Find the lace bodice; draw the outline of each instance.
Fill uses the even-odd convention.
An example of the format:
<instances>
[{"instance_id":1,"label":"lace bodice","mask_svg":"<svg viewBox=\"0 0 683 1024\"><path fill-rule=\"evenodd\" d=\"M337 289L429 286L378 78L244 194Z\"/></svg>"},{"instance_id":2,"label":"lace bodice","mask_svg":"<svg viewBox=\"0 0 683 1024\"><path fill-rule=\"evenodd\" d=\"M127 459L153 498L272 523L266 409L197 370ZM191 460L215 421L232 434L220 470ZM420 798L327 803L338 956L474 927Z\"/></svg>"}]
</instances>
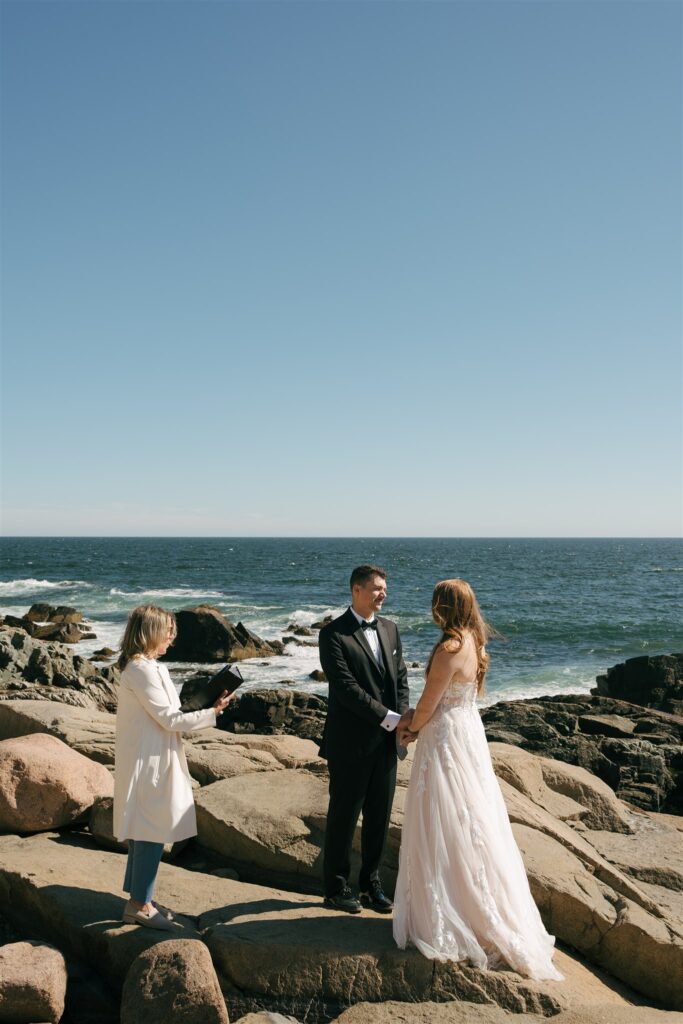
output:
<instances>
[{"instance_id":1,"label":"lace bodice","mask_svg":"<svg viewBox=\"0 0 683 1024\"><path fill-rule=\"evenodd\" d=\"M438 707L446 709L458 707L467 708L471 708L476 707L477 687L477 681L473 682L452 682L448 685L441 698Z\"/></svg>"}]
</instances>

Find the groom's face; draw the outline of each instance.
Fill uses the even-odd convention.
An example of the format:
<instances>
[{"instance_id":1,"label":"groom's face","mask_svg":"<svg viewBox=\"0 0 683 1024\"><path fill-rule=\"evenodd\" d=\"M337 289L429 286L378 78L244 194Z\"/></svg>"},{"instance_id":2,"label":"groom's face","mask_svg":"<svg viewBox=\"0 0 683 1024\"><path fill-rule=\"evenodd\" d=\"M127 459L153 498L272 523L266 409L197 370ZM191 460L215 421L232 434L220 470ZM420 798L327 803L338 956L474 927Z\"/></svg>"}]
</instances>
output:
<instances>
[{"instance_id":1,"label":"groom's face","mask_svg":"<svg viewBox=\"0 0 683 1024\"><path fill-rule=\"evenodd\" d=\"M387 593L386 580L376 574L362 584L355 584L353 588L353 607L361 616L367 619L380 612Z\"/></svg>"}]
</instances>

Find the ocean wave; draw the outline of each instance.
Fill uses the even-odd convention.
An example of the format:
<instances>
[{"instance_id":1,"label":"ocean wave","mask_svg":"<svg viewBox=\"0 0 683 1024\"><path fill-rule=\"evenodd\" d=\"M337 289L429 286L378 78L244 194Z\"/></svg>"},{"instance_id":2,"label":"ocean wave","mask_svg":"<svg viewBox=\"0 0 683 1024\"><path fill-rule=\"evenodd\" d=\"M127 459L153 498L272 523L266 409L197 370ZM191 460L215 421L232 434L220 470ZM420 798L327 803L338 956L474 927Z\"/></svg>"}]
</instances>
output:
<instances>
[{"instance_id":1,"label":"ocean wave","mask_svg":"<svg viewBox=\"0 0 683 1024\"><path fill-rule=\"evenodd\" d=\"M318 649L291 644L286 647L284 655L269 655L262 658L246 659L238 663L245 680L245 688L270 688L279 686L284 680L289 683L295 682L298 688L300 683L311 684L310 675L311 671L320 667ZM174 679L183 679L197 672L218 672L220 663L186 662L175 662L171 660L167 665ZM322 693L327 691L327 684L315 683ZM174 650L170 648L171 656Z\"/></svg>"},{"instance_id":2,"label":"ocean wave","mask_svg":"<svg viewBox=\"0 0 683 1024\"><path fill-rule=\"evenodd\" d=\"M133 591L127 591L116 588L110 588L109 592L110 596L140 599L144 597L169 598L217 598L224 599L226 595L217 591L192 589L188 587L180 587L168 589L152 589Z\"/></svg>"},{"instance_id":3,"label":"ocean wave","mask_svg":"<svg viewBox=\"0 0 683 1024\"><path fill-rule=\"evenodd\" d=\"M48 590L61 589L65 590L82 589L91 589L93 584L82 581L65 580L57 582L30 578L0 581L0 596L19 596L38 593Z\"/></svg>"},{"instance_id":4,"label":"ocean wave","mask_svg":"<svg viewBox=\"0 0 683 1024\"><path fill-rule=\"evenodd\" d=\"M536 699L542 696L560 696L574 693L589 694L595 683L594 677L583 679L575 677L569 685L566 681L540 681L536 684L526 685L505 685L496 690L486 691L480 702L482 707L487 707L502 701L506 702L511 701L530 699Z\"/></svg>"},{"instance_id":5,"label":"ocean wave","mask_svg":"<svg viewBox=\"0 0 683 1024\"><path fill-rule=\"evenodd\" d=\"M125 622L116 622L112 620L95 620L91 619L89 623L91 631L95 634L95 639L79 641L78 645L73 648L74 652L89 657L96 651L104 647L108 647L114 650L118 650L125 627Z\"/></svg>"},{"instance_id":6,"label":"ocean wave","mask_svg":"<svg viewBox=\"0 0 683 1024\"><path fill-rule=\"evenodd\" d=\"M651 573L674 573L683 572L683 567L655 567L650 569L646 570L646 572Z\"/></svg>"},{"instance_id":7,"label":"ocean wave","mask_svg":"<svg viewBox=\"0 0 683 1024\"><path fill-rule=\"evenodd\" d=\"M256 611L278 610L282 609L280 605L261 605L245 602L240 602L227 599L224 599L223 604L227 607L233 609L244 609Z\"/></svg>"},{"instance_id":8,"label":"ocean wave","mask_svg":"<svg viewBox=\"0 0 683 1024\"><path fill-rule=\"evenodd\" d=\"M292 622L301 626L311 626L313 622L321 620L330 615L335 618L344 613L348 605L332 608L319 605L312 610L306 609L298 609L291 613L287 616L288 622Z\"/></svg>"}]
</instances>

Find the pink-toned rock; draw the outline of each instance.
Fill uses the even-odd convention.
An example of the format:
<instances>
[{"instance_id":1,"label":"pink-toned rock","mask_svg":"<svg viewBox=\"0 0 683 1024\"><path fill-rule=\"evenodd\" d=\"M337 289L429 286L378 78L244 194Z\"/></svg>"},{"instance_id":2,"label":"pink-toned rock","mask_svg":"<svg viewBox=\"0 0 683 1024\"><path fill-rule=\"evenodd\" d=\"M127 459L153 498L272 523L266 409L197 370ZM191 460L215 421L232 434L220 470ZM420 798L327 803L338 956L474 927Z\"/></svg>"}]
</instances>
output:
<instances>
[{"instance_id":1,"label":"pink-toned rock","mask_svg":"<svg viewBox=\"0 0 683 1024\"><path fill-rule=\"evenodd\" d=\"M36 942L23 941L0 946L0 1021L16 1024L27 1024L40 1021L46 1024L57 1024L63 1015L67 980L66 966L62 954L52 946Z\"/></svg>"},{"instance_id":2,"label":"pink-toned rock","mask_svg":"<svg viewBox=\"0 0 683 1024\"><path fill-rule=\"evenodd\" d=\"M171 1020L176 1024L229 1024L228 1014L209 951L201 941L192 939L173 939L160 942L141 953L131 965L124 983L121 1007L121 1024L167 1024Z\"/></svg>"},{"instance_id":3,"label":"pink-toned rock","mask_svg":"<svg viewBox=\"0 0 683 1024\"><path fill-rule=\"evenodd\" d=\"M92 805L97 796L113 796L113 778L105 767L72 750L56 737L40 733L0 741L0 830L12 832L35 832L61 827L82 818Z\"/></svg>"}]
</instances>

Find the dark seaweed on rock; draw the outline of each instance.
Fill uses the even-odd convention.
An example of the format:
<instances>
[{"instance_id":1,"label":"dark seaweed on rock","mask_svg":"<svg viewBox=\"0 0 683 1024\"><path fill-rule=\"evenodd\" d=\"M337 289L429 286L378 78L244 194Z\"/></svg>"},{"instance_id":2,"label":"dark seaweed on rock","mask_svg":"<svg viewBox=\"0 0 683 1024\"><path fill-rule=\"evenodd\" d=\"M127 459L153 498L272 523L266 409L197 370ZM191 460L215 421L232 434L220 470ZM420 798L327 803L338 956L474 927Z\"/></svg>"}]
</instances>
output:
<instances>
[{"instance_id":1,"label":"dark seaweed on rock","mask_svg":"<svg viewBox=\"0 0 683 1024\"><path fill-rule=\"evenodd\" d=\"M531 752L585 768L608 784L623 801L644 809L679 814L683 813L683 717L600 695L571 694L499 703L481 711L488 740L517 745Z\"/></svg>"}]
</instances>

